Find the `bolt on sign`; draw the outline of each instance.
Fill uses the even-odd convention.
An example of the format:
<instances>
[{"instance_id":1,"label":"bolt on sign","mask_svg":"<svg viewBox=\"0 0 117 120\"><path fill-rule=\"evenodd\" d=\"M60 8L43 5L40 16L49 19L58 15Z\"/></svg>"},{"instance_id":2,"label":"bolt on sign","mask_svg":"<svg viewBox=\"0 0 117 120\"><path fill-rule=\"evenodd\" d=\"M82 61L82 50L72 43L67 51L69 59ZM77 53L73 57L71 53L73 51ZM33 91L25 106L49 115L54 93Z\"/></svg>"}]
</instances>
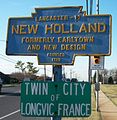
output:
<instances>
[{"instance_id":1,"label":"bolt on sign","mask_svg":"<svg viewBox=\"0 0 117 120\"><path fill-rule=\"evenodd\" d=\"M89 82L49 82L31 81L26 81L22 83L21 88L21 98L20 109L21 115L25 116L36 117L51 117L55 116L68 117L86 117L90 116L91 112L91 86Z\"/></svg>"},{"instance_id":2,"label":"bolt on sign","mask_svg":"<svg viewBox=\"0 0 117 120\"><path fill-rule=\"evenodd\" d=\"M78 56L84 55L88 56L91 55L95 56L96 55L110 55L111 53L111 29L112 31L111 24L111 15L95 15L87 16L85 11L82 11L82 6L79 6L75 7L68 7L46 8L36 8L34 14L33 12L31 17L9 18L8 26L7 43L7 47L6 54L9 55L34 55L38 56L38 60L39 64L51 64L49 65L57 64L61 65L68 64L73 64L76 55L80 55Z\"/></svg>"}]
</instances>

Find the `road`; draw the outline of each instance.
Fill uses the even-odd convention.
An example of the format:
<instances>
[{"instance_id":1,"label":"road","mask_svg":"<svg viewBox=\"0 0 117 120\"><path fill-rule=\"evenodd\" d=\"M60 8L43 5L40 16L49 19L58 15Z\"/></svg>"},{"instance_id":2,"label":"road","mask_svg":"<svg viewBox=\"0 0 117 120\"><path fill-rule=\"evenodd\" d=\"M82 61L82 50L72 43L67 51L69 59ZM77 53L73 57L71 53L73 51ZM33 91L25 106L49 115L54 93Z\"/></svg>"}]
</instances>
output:
<instances>
[{"instance_id":1,"label":"road","mask_svg":"<svg viewBox=\"0 0 117 120\"><path fill-rule=\"evenodd\" d=\"M50 118L42 118L40 117L36 118L24 117L20 115L20 85L18 85L13 87L9 86L5 87L2 88L2 92L0 96L0 120L50 120Z\"/></svg>"}]
</instances>

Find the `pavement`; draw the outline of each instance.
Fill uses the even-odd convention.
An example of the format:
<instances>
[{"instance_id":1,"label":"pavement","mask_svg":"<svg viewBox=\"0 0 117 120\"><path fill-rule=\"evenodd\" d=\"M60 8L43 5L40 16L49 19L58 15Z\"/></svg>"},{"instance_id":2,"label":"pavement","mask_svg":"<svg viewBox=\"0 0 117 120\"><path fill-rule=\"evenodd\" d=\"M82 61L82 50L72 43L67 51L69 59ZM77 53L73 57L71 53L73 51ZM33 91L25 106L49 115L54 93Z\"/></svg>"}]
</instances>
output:
<instances>
[{"instance_id":1,"label":"pavement","mask_svg":"<svg viewBox=\"0 0 117 120\"><path fill-rule=\"evenodd\" d=\"M101 91L99 93L99 109L101 113L102 120L117 120L117 106L113 104L111 100Z\"/></svg>"}]
</instances>

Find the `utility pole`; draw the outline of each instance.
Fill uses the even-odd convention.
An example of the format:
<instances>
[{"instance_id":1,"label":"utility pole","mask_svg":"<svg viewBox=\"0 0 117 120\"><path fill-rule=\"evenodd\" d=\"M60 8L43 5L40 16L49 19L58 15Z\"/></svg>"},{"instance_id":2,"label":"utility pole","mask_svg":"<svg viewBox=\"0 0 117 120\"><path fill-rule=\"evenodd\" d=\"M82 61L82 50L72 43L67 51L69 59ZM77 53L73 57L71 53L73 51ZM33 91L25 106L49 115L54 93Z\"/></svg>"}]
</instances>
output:
<instances>
[{"instance_id":1,"label":"utility pole","mask_svg":"<svg viewBox=\"0 0 117 120\"><path fill-rule=\"evenodd\" d=\"M90 0L90 15L92 15L93 5L93 0Z\"/></svg>"},{"instance_id":2,"label":"utility pole","mask_svg":"<svg viewBox=\"0 0 117 120\"><path fill-rule=\"evenodd\" d=\"M99 81L99 70L97 70L96 75L96 80L95 87L96 89L96 84L98 89L96 90L95 88L96 92L96 110L99 111L99 92L100 88Z\"/></svg>"},{"instance_id":3,"label":"utility pole","mask_svg":"<svg viewBox=\"0 0 117 120\"><path fill-rule=\"evenodd\" d=\"M99 0L97 0L96 3L96 11L98 15L99 13Z\"/></svg>"},{"instance_id":4,"label":"utility pole","mask_svg":"<svg viewBox=\"0 0 117 120\"><path fill-rule=\"evenodd\" d=\"M98 112L99 110L99 90L96 90L96 108ZM99 0L97 0L96 3L96 14L100 15L99 14ZM96 77L96 85L97 83L99 88L99 70L97 70Z\"/></svg>"},{"instance_id":5,"label":"utility pole","mask_svg":"<svg viewBox=\"0 0 117 120\"><path fill-rule=\"evenodd\" d=\"M86 13L88 16L88 0L86 0Z\"/></svg>"}]
</instances>

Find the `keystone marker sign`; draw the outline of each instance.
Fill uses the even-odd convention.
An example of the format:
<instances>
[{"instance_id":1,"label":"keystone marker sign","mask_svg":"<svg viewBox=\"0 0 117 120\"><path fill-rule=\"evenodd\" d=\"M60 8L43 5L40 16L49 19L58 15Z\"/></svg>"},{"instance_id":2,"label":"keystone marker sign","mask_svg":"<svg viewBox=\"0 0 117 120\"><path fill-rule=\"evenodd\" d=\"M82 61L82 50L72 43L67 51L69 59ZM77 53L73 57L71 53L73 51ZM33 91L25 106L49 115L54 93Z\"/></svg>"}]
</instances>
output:
<instances>
[{"instance_id":1,"label":"keystone marker sign","mask_svg":"<svg viewBox=\"0 0 117 120\"><path fill-rule=\"evenodd\" d=\"M78 7L68 7L46 8L37 8L35 13L32 14L32 17L28 17L12 18L9 19L8 27L7 42L7 49L6 54L9 55L34 55L38 56L38 63L41 64L51 64L49 65L56 64L62 65L67 64L73 64L76 55L109 55L111 54L111 15L98 15L86 16L84 11L82 11L82 7L80 6Z\"/></svg>"}]
</instances>

